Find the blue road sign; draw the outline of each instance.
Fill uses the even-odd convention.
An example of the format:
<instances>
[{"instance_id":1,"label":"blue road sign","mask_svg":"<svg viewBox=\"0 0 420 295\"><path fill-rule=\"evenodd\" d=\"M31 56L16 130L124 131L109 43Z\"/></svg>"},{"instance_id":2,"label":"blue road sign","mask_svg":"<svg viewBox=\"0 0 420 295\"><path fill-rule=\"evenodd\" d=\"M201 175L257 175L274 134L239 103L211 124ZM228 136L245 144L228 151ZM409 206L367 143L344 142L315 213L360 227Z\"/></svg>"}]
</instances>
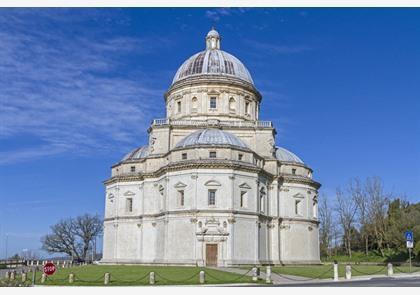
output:
<instances>
[{"instance_id":1,"label":"blue road sign","mask_svg":"<svg viewBox=\"0 0 420 295\"><path fill-rule=\"evenodd\" d=\"M411 231L406 231L405 234L406 241L413 242L414 238L413 240L413 232Z\"/></svg>"}]
</instances>

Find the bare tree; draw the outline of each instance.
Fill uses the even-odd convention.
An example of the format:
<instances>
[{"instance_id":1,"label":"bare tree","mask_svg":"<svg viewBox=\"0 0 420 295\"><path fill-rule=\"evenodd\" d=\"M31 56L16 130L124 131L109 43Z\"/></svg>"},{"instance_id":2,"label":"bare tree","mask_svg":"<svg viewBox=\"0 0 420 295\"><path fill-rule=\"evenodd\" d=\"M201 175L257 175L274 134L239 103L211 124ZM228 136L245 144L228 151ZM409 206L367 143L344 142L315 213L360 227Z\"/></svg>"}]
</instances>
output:
<instances>
[{"instance_id":1,"label":"bare tree","mask_svg":"<svg viewBox=\"0 0 420 295\"><path fill-rule=\"evenodd\" d=\"M351 247L352 235L352 227L354 229L355 217L357 210L357 206L354 200L351 196L346 196L339 187L336 191L337 202L337 206L336 208L340 224L342 225L344 245L348 255L350 258L352 255Z\"/></svg>"},{"instance_id":2,"label":"bare tree","mask_svg":"<svg viewBox=\"0 0 420 295\"><path fill-rule=\"evenodd\" d=\"M70 218L61 221L51 227L52 233L45 236L41 239L43 249L51 253L64 253L80 261L86 261L90 243L102 232L102 221L97 215L93 216L86 214L87 215L80 216L74 219Z\"/></svg>"},{"instance_id":3,"label":"bare tree","mask_svg":"<svg viewBox=\"0 0 420 295\"><path fill-rule=\"evenodd\" d=\"M367 178L365 188L368 200L368 213L372 228L374 238L378 249L384 258L384 242L387 228L386 227L386 221L388 205L389 201L389 197L384 194L382 180L378 177L374 177L370 178Z\"/></svg>"},{"instance_id":4,"label":"bare tree","mask_svg":"<svg viewBox=\"0 0 420 295\"><path fill-rule=\"evenodd\" d=\"M331 257L331 246L333 235L333 223L332 210L329 205L329 204L325 195L323 195L321 201L320 200L319 213L320 231L321 251L325 253L329 257Z\"/></svg>"},{"instance_id":5,"label":"bare tree","mask_svg":"<svg viewBox=\"0 0 420 295\"><path fill-rule=\"evenodd\" d=\"M365 244L365 254L368 255L369 253L369 230L370 226L369 209L369 199L366 193L360 180L356 178L351 180L350 181L348 189L351 196L354 200L357 206L358 212L358 218L360 225L360 232L363 240Z\"/></svg>"}]
</instances>

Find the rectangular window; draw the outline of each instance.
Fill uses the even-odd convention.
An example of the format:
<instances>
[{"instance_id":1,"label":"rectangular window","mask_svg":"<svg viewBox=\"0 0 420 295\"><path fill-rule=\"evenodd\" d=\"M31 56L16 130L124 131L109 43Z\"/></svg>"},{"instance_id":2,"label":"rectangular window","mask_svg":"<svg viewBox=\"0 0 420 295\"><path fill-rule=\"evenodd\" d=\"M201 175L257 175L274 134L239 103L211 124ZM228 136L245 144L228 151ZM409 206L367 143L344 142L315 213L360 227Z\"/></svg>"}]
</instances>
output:
<instances>
[{"instance_id":1,"label":"rectangular window","mask_svg":"<svg viewBox=\"0 0 420 295\"><path fill-rule=\"evenodd\" d=\"M127 198L126 201L126 212L131 213L133 210L133 199L131 198Z\"/></svg>"},{"instance_id":2,"label":"rectangular window","mask_svg":"<svg viewBox=\"0 0 420 295\"><path fill-rule=\"evenodd\" d=\"M177 112L180 113L181 113L181 101L178 101L177 104Z\"/></svg>"},{"instance_id":3,"label":"rectangular window","mask_svg":"<svg viewBox=\"0 0 420 295\"><path fill-rule=\"evenodd\" d=\"M187 158L187 153L182 153L182 160L186 160Z\"/></svg>"},{"instance_id":4,"label":"rectangular window","mask_svg":"<svg viewBox=\"0 0 420 295\"><path fill-rule=\"evenodd\" d=\"M208 205L215 205L216 193L216 191L214 190L209 190L208 193Z\"/></svg>"},{"instance_id":5,"label":"rectangular window","mask_svg":"<svg viewBox=\"0 0 420 295\"><path fill-rule=\"evenodd\" d=\"M211 97L210 100L210 108L212 109L216 109L217 107L217 98L215 97Z\"/></svg>"},{"instance_id":6,"label":"rectangular window","mask_svg":"<svg viewBox=\"0 0 420 295\"><path fill-rule=\"evenodd\" d=\"M295 175L296 173L296 169L294 167L292 170L292 174Z\"/></svg>"},{"instance_id":7,"label":"rectangular window","mask_svg":"<svg viewBox=\"0 0 420 295\"><path fill-rule=\"evenodd\" d=\"M179 205L179 206L183 207L184 205L185 198L184 196L184 192L185 191L182 190L178 191Z\"/></svg>"},{"instance_id":8,"label":"rectangular window","mask_svg":"<svg viewBox=\"0 0 420 295\"><path fill-rule=\"evenodd\" d=\"M216 158L216 152L214 151L210 151L209 156L211 158Z\"/></svg>"},{"instance_id":9,"label":"rectangular window","mask_svg":"<svg viewBox=\"0 0 420 295\"><path fill-rule=\"evenodd\" d=\"M247 102L245 104L245 114L248 115L250 114L250 104L251 103Z\"/></svg>"},{"instance_id":10,"label":"rectangular window","mask_svg":"<svg viewBox=\"0 0 420 295\"><path fill-rule=\"evenodd\" d=\"M135 166L131 166L130 169L131 172L135 172L136 168L135 170Z\"/></svg>"},{"instance_id":11,"label":"rectangular window","mask_svg":"<svg viewBox=\"0 0 420 295\"><path fill-rule=\"evenodd\" d=\"M243 154L239 154L238 156L238 160L241 161L242 161L243 157Z\"/></svg>"},{"instance_id":12,"label":"rectangular window","mask_svg":"<svg viewBox=\"0 0 420 295\"><path fill-rule=\"evenodd\" d=\"M244 208L245 206L246 208L246 191L241 191L240 198L240 207Z\"/></svg>"}]
</instances>

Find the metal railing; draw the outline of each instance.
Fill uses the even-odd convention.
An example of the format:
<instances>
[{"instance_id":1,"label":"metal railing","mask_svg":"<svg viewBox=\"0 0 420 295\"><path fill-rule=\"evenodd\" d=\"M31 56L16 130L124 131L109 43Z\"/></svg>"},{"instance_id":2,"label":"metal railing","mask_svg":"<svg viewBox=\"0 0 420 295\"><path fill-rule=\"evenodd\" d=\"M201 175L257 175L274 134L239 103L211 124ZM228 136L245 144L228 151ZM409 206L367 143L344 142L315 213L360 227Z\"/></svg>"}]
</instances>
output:
<instances>
[{"instance_id":1,"label":"metal railing","mask_svg":"<svg viewBox=\"0 0 420 295\"><path fill-rule=\"evenodd\" d=\"M204 127L209 126L216 126L237 127L247 127L268 128L272 128L272 121L221 121L216 119L202 120L171 120L167 118L161 119L154 119L152 123L153 126L162 126L166 125L183 126L200 126Z\"/></svg>"}]
</instances>

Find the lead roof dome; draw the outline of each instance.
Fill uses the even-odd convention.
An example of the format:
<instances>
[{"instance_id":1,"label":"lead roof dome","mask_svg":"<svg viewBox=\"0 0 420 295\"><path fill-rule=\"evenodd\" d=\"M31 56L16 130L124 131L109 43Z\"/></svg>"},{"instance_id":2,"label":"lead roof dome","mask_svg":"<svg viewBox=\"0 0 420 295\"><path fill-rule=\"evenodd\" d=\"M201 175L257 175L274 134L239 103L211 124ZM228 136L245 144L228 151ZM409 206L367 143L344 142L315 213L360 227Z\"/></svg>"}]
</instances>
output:
<instances>
[{"instance_id":1,"label":"lead roof dome","mask_svg":"<svg viewBox=\"0 0 420 295\"><path fill-rule=\"evenodd\" d=\"M240 60L234 56L220 49L220 41L221 39L219 34L214 28L206 35L206 50L197 53L189 58L180 66L175 75L172 84L190 77L203 76L220 76L233 77L254 85L253 80L248 70Z\"/></svg>"},{"instance_id":2,"label":"lead roof dome","mask_svg":"<svg viewBox=\"0 0 420 295\"><path fill-rule=\"evenodd\" d=\"M297 163L304 164L304 163L298 156L286 149L281 147L276 147L275 155L277 160L278 160L282 162L293 162Z\"/></svg>"},{"instance_id":3,"label":"lead roof dome","mask_svg":"<svg viewBox=\"0 0 420 295\"><path fill-rule=\"evenodd\" d=\"M249 149L245 143L240 139L236 136L234 134L217 129L203 129L194 132L188 135L182 139L176 144L175 148L183 148L191 146L204 145L224 145L235 146L244 149Z\"/></svg>"},{"instance_id":4,"label":"lead roof dome","mask_svg":"<svg viewBox=\"0 0 420 295\"><path fill-rule=\"evenodd\" d=\"M147 157L149 153L149 149L148 145L146 145L134 149L125 155L121 161L128 161L140 159L145 158Z\"/></svg>"}]
</instances>

